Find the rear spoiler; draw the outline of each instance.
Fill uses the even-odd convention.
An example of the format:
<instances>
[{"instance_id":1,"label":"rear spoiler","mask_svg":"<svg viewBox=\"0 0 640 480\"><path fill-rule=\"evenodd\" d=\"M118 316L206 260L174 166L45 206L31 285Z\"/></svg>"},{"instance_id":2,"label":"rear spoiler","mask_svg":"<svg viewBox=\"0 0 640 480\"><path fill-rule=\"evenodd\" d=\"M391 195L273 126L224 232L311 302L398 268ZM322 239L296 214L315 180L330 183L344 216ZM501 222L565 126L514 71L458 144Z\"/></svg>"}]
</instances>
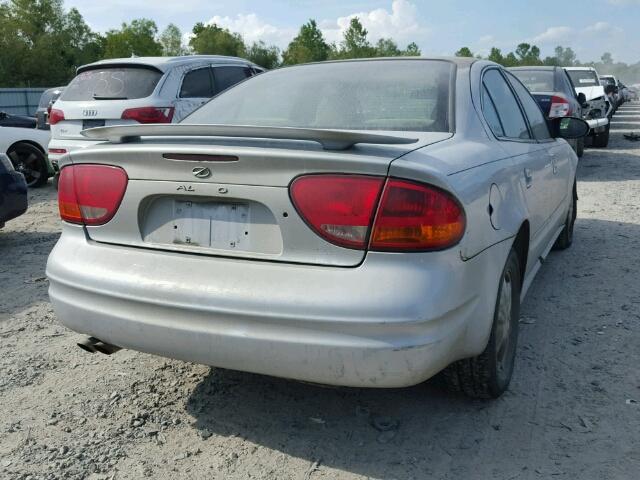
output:
<instances>
[{"instance_id":1,"label":"rear spoiler","mask_svg":"<svg viewBox=\"0 0 640 480\"><path fill-rule=\"evenodd\" d=\"M168 137L184 136L189 137L200 136L277 139L314 141L320 143L325 150L345 150L359 143L386 145L403 145L418 142L417 138L338 130L284 127L218 125L175 124L142 124L136 125L101 127L84 130L80 133L89 139L104 140L113 143L121 143L138 140L141 136Z\"/></svg>"}]
</instances>

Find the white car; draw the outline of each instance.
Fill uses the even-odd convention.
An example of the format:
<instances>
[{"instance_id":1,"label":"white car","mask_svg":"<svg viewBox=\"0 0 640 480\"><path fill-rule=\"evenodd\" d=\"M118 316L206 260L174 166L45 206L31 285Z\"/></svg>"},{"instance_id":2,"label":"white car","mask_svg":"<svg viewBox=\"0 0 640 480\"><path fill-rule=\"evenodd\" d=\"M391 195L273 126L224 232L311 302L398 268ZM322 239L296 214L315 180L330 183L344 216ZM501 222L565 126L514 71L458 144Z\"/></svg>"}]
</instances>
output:
<instances>
[{"instance_id":1,"label":"white car","mask_svg":"<svg viewBox=\"0 0 640 480\"><path fill-rule=\"evenodd\" d=\"M52 140L49 146L49 157L56 169L59 159L68 152L96 144L79 133L85 129L104 126L157 123L176 123L220 92L241 81L263 71L261 67L240 58L220 56L203 56L195 55L175 57L145 57L103 60L78 68L76 76L55 103L49 115Z\"/></svg>"},{"instance_id":2,"label":"white car","mask_svg":"<svg viewBox=\"0 0 640 480\"><path fill-rule=\"evenodd\" d=\"M47 181L49 177L53 176L54 172L51 165L47 160L46 152L50 137L50 132L33 128L12 127L0 126L0 153L6 153L16 170L24 175L29 187L36 187L44 185Z\"/></svg>"},{"instance_id":3,"label":"white car","mask_svg":"<svg viewBox=\"0 0 640 480\"><path fill-rule=\"evenodd\" d=\"M590 134L593 138L593 145L596 147L607 147L609 138L609 122L614 110L614 106L605 92L605 88L601 85L597 71L592 67L564 67L572 81L577 94L584 93L586 102L583 106L583 116L591 128Z\"/></svg>"}]
</instances>

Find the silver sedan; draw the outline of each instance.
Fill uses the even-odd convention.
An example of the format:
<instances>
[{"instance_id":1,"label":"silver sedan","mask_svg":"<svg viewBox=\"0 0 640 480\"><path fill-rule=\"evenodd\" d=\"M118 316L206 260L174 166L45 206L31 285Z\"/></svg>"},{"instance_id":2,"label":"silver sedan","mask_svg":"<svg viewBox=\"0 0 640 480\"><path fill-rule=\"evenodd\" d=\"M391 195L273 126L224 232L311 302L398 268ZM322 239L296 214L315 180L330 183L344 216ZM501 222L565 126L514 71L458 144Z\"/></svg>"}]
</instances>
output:
<instances>
[{"instance_id":1,"label":"silver sedan","mask_svg":"<svg viewBox=\"0 0 640 480\"><path fill-rule=\"evenodd\" d=\"M546 121L527 89L511 74L495 63L470 59L405 58L319 63L274 70L244 82L210 101L179 124L101 127L83 133L103 142L62 159L58 201L64 230L48 261L49 295L62 324L89 337L81 347L107 354L125 348L226 368L325 384L364 387L401 387L420 383L444 369L449 385L475 397L497 397L507 388L512 374L517 342L520 303L550 249L571 245L576 208L576 156L564 138L577 138L589 131L585 122L571 117Z\"/></svg>"}]
</instances>

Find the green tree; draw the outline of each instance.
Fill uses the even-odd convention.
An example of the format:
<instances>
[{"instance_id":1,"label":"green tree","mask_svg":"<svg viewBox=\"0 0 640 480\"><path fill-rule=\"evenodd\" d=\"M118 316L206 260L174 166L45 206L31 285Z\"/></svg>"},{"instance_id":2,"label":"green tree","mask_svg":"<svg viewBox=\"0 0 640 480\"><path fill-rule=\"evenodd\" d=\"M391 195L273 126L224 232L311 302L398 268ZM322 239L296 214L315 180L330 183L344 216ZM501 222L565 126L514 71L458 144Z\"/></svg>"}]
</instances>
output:
<instances>
[{"instance_id":1,"label":"green tree","mask_svg":"<svg viewBox=\"0 0 640 480\"><path fill-rule=\"evenodd\" d=\"M252 43L246 50L245 58L265 68L270 69L276 68L279 64L279 60L280 52L277 46L268 46L262 41Z\"/></svg>"},{"instance_id":2,"label":"green tree","mask_svg":"<svg viewBox=\"0 0 640 480\"><path fill-rule=\"evenodd\" d=\"M415 42L411 42L404 51L403 54L405 56L420 56L421 52L418 46Z\"/></svg>"},{"instance_id":3,"label":"green tree","mask_svg":"<svg viewBox=\"0 0 640 480\"><path fill-rule=\"evenodd\" d=\"M311 62L324 61L329 57L330 49L329 45L325 41L322 32L318 27L315 20L310 19L307 23L303 24L298 34L289 44L283 54L283 64L288 65Z\"/></svg>"},{"instance_id":4,"label":"green tree","mask_svg":"<svg viewBox=\"0 0 640 480\"><path fill-rule=\"evenodd\" d=\"M380 38L376 44L375 49L375 57L390 57L399 56L403 53L398 47L396 43L392 39L388 38Z\"/></svg>"},{"instance_id":5,"label":"green tree","mask_svg":"<svg viewBox=\"0 0 640 480\"><path fill-rule=\"evenodd\" d=\"M540 58L540 50L537 46L526 43L520 43L517 47L515 53L518 59L518 63L521 65L541 65L542 61Z\"/></svg>"},{"instance_id":6,"label":"green tree","mask_svg":"<svg viewBox=\"0 0 640 480\"><path fill-rule=\"evenodd\" d=\"M601 63L603 63L605 65L611 65L614 63L613 60L612 54L608 52L605 52L601 57Z\"/></svg>"},{"instance_id":7,"label":"green tree","mask_svg":"<svg viewBox=\"0 0 640 480\"><path fill-rule=\"evenodd\" d=\"M350 24L344 34L343 39L339 46L333 48L332 57L344 59L355 58L368 58L376 56L376 49L372 46L367 38L368 32L363 26L358 18L355 17L351 19Z\"/></svg>"},{"instance_id":8,"label":"green tree","mask_svg":"<svg viewBox=\"0 0 640 480\"><path fill-rule=\"evenodd\" d=\"M245 45L241 36L237 33L231 33L228 29L220 27L216 24L206 25L200 22L193 27L193 37L189 40L189 45L196 54L212 54L243 57L245 53Z\"/></svg>"},{"instance_id":9,"label":"green tree","mask_svg":"<svg viewBox=\"0 0 640 480\"><path fill-rule=\"evenodd\" d=\"M462 47L457 51L455 52L455 56L458 57L472 57L474 56L470 49L467 47Z\"/></svg>"},{"instance_id":10,"label":"green tree","mask_svg":"<svg viewBox=\"0 0 640 480\"><path fill-rule=\"evenodd\" d=\"M105 58L125 58L133 56L157 56L162 55L163 47L156 39L158 29L154 21L143 18L140 19L135 19L129 24L123 23L120 30L111 30L106 33L105 42Z\"/></svg>"},{"instance_id":11,"label":"green tree","mask_svg":"<svg viewBox=\"0 0 640 480\"><path fill-rule=\"evenodd\" d=\"M520 65L519 64L519 62L516 56L513 52L509 52L504 58L502 65L506 67L511 67Z\"/></svg>"},{"instance_id":12,"label":"green tree","mask_svg":"<svg viewBox=\"0 0 640 480\"><path fill-rule=\"evenodd\" d=\"M73 77L78 66L94 61L102 56L102 38L91 31L78 11L72 8L67 13L64 9L62 0L10 0L0 3L0 86L12 87L27 86L55 86L65 84Z\"/></svg>"},{"instance_id":13,"label":"green tree","mask_svg":"<svg viewBox=\"0 0 640 480\"><path fill-rule=\"evenodd\" d=\"M182 32L174 23L170 23L161 34L159 38L159 41L162 47L162 54L165 56L177 56L184 55L186 52L182 44Z\"/></svg>"},{"instance_id":14,"label":"green tree","mask_svg":"<svg viewBox=\"0 0 640 480\"><path fill-rule=\"evenodd\" d=\"M505 59L500 49L496 47L492 47L490 53L488 57L488 61L489 60L499 64L504 64Z\"/></svg>"}]
</instances>

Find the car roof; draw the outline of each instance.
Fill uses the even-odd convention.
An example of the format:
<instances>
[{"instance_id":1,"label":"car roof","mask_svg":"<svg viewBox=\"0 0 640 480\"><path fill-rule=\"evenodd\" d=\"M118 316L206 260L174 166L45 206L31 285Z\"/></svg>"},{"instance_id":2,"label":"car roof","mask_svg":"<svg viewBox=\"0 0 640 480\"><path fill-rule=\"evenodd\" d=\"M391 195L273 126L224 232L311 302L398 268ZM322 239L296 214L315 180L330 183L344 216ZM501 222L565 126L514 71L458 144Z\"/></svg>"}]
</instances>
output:
<instances>
[{"instance_id":1,"label":"car roof","mask_svg":"<svg viewBox=\"0 0 640 480\"><path fill-rule=\"evenodd\" d=\"M143 66L153 68L165 72L175 67L194 63L211 62L222 64L235 64L250 65L255 66L252 62L241 58L235 57L216 55L184 55L186 56L166 57L136 57L107 59L84 65L77 69L78 73L96 68L101 66L112 65L120 65L124 66L129 65Z\"/></svg>"},{"instance_id":2,"label":"car roof","mask_svg":"<svg viewBox=\"0 0 640 480\"><path fill-rule=\"evenodd\" d=\"M595 71L597 70L593 67L585 66L580 67L572 66L570 67L562 67L566 70L585 71Z\"/></svg>"},{"instance_id":3,"label":"car roof","mask_svg":"<svg viewBox=\"0 0 640 480\"><path fill-rule=\"evenodd\" d=\"M531 66L530 66L509 67L508 70L529 70L550 71L554 71L559 68L563 68L562 67L556 66L541 66L533 65Z\"/></svg>"}]
</instances>

